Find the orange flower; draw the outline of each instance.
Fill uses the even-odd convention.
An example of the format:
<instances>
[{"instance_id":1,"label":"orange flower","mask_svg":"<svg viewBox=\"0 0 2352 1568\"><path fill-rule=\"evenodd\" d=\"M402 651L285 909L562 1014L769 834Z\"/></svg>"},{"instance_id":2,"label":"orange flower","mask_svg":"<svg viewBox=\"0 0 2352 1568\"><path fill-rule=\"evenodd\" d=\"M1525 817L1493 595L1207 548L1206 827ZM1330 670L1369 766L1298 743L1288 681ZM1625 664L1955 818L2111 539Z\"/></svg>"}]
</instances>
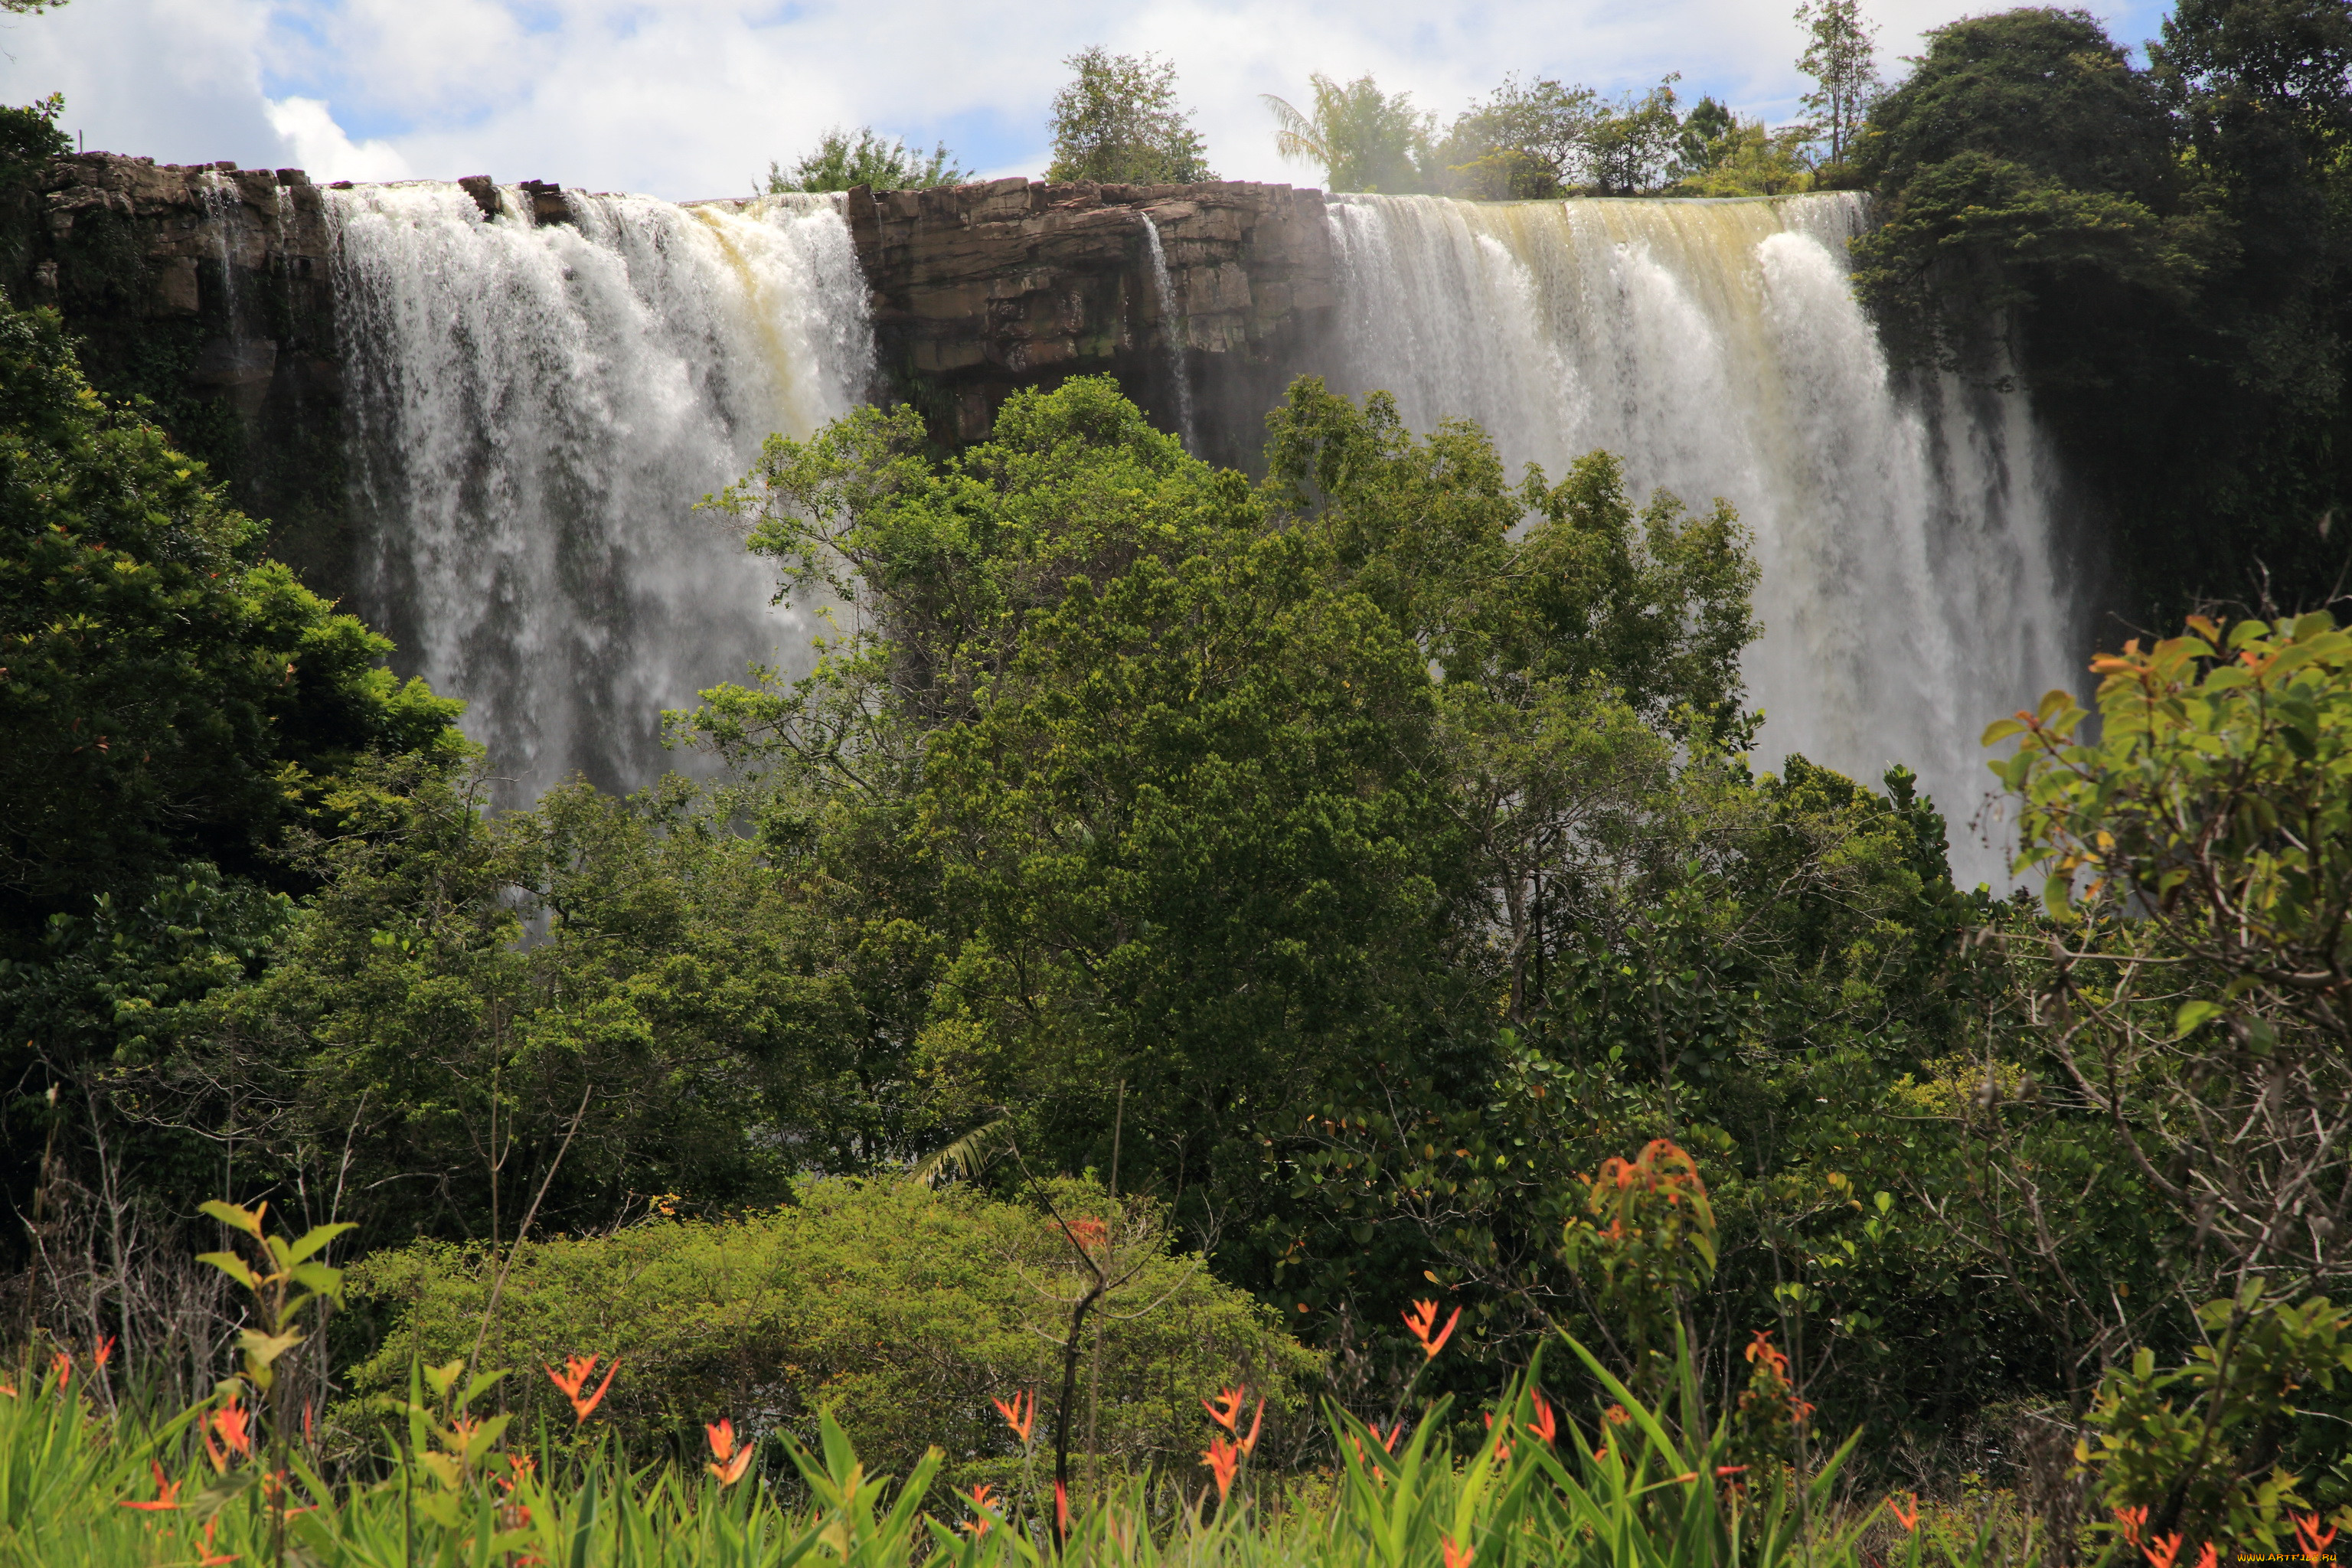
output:
<instances>
[{"instance_id":1,"label":"orange flower","mask_svg":"<svg viewBox=\"0 0 2352 1568\"><path fill-rule=\"evenodd\" d=\"M1403 1430L1401 1418L1392 1423L1386 1433L1382 1434L1376 1425L1371 1429L1375 1436L1380 1438L1384 1451L1393 1455L1396 1445Z\"/></svg>"},{"instance_id":2,"label":"orange flower","mask_svg":"<svg viewBox=\"0 0 2352 1568\"><path fill-rule=\"evenodd\" d=\"M2168 1537L2158 1537L2154 1545L2142 1547L2143 1552L2153 1568L2172 1568L2183 1540L2181 1533L2176 1532Z\"/></svg>"},{"instance_id":3,"label":"orange flower","mask_svg":"<svg viewBox=\"0 0 2352 1568\"><path fill-rule=\"evenodd\" d=\"M1416 1300L1413 1304L1415 1310L1402 1314L1406 1326L1423 1348L1426 1358L1433 1359L1443 1348L1458 1322L1461 1309L1457 1307L1443 1329L1433 1336L1431 1331L1435 1322L1438 1305L1434 1300Z\"/></svg>"},{"instance_id":4,"label":"orange flower","mask_svg":"<svg viewBox=\"0 0 2352 1568\"><path fill-rule=\"evenodd\" d=\"M150 1501L123 1500L119 1506L142 1511L157 1511L176 1510L180 1506L175 1499L182 1484L177 1481L167 1481L160 1464L151 1460L151 1466L158 1492L157 1498Z\"/></svg>"},{"instance_id":5,"label":"orange flower","mask_svg":"<svg viewBox=\"0 0 2352 1568\"><path fill-rule=\"evenodd\" d=\"M1605 1413L1605 1419L1612 1425L1622 1426L1630 1424L1633 1418L1622 1404L1612 1404Z\"/></svg>"},{"instance_id":6,"label":"orange flower","mask_svg":"<svg viewBox=\"0 0 2352 1568\"><path fill-rule=\"evenodd\" d=\"M2215 1547L2210 1542L2203 1544L2194 1568L2218 1568L2218 1559Z\"/></svg>"},{"instance_id":7,"label":"orange flower","mask_svg":"<svg viewBox=\"0 0 2352 1568\"><path fill-rule=\"evenodd\" d=\"M204 1434L205 1447L216 1472L225 1472L228 1465L223 1447L215 1445L214 1434L217 1434L227 1453L248 1458L252 1455L253 1439L250 1425L250 1413L235 1398L212 1415L209 1424L210 1430Z\"/></svg>"},{"instance_id":8,"label":"orange flower","mask_svg":"<svg viewBox=\"0 0 2352 1568\"><path fill-rule=\"evenodd\" d=\"M1055 1482L1055 1516L1058 1534L1066 1540L1069 1534L1071 1521L1071 1511L1065 1482L1058 1479Z\"/></svg>"},{"instance_id":9,"label":"orange flower","mask_svg":"<svg viewBox=\"0 0 2352 1568\"><path fill-rule=\"evenodd\" d=\"M1748 1467L1742 1465L1738 1466L1717 1466L1714 1472L1717 1479L1723 1479L1744 1473Z\"/></svg>"},{"instance_id":10,"label":"orange flower","mask_svg":"<svg viewBox=\"0 0 2352 1568\"><path fill-rule=\"evenodd\" d=\"M2149 1509L2144 1506L2135 1509L2118 1508L2114 1510L2126 1542L2135 1546L2140 1545L2140 1533L2146 1523Z\"/></svg>"},{"instance_id":11,"label":"orange flower","mask_svg":"<svg viewBox=\"0 0 2352 1568\"><path fill-rule=\"evenodd\" d=\"M975 1485L969 1495L975 1511L975 1518L961 1526L972 1534L976 1540L985 1535L995 1521L986 1510L990 1508L992 1487L986 1484Z\"/></svg>"},{"instance_id":12,"label":"orange flower","mask_svg":"<svg viewBox=\"0 0 2352 1568\"><path fill-rule=\"evenodd\" d=\"M1256 1405L1250 1432L1247 1436L1237 1439L1238 1450L1244 1456L1252 1454L1260 1433L1265 1402L1262 1398Z\"/></svg>"},{"instance_id":13,"label":"orange flower","mask_svg":"<svg viewBox=\"0 0 2352 1568\"><path fill-rule=\"evenodd\" d=\"M1486 1427L1496 1434L1494 1456L1498 1462L1508 1458L1512 1450L1508 1438L1511 1424L1507 1420L1499 1431L1496 1430L1493 1413L1482 1413Z\"/></svg>"},{"instance_id":14,"label":"orange flower","mask_svg":"<svg viewBox=\"0 0 2352 1568\"><path fill-rule=\"evenodd\" d=\"M1091 1218L1080 1218L1067 1223L1066 1229L1071 1240L1084 1252L1094 1253L1101 1251L1107 1246L1108 1227L1103 1220Z\"/></svg>"},{"instance_id":15,"label":"orange flower","mask_svg":"<svg viewBox=\"0 0 2352 1568\"><path fill-rule=\"evenodd\" d=\"M2327 1552L2337 1533L2336 1528L2331 1525L2323 1534L2320 1530L2321 1519L2316 1513L2300 1517L2290 1516L2295 1524L2298 1539L2305 1553L2315 1562Z\"/></svg>"},{"instance_id":16,"label":"orange flower","mask_svg":"<svg viewBox=\"0 0 2352 1568\"><path fill-rule=\"evenodd\" d=\"M1556 1440L1557 1426L1554 1412L1538 1391L1530 1391L1536 1417L1527 1426L1528 1429L1549 1445Z\"/></svg>"},{"instance_id":17,"label":"orange flower","mask_svg":"<svg viewBox=\"0 0 2352 1568\"><path fill-rule=\"evenodd\" d=\"M1204 1460L1214 1474L1222 1503L1227 1496L1242 1458L1242 1450L1221 1437L1213 1437L1210 1447L1203 1453Z\"/></svg>"},{"instance_id":18,"label":"orange flower","mask_svg":"<svg viewBox=\"0 0 2352 1568\"><path fill-rule=\"evenodd\" d=\"M1752 1344L1745 1351L1746 1359L1752 1363L1760 1360L1769 1364L1773 1373L1785 1378L1789 1363L1786 1354L1770 1343L1771 1330L1756 1331Z\"/></svg>"},{"instance_id":19,"label":"orange flower","mask_svg":"<svg viewBox=\"0 0 2352 1568\"><path fill-rule=\"evenodd\" d=\"M217 1515L205 1523L200 1556L194 1568L219 1568L236 1560L234 1553L215 1554L213 1551L214 1535L219 1521Z\"/></svg>"},{"instance_id":20,"label":"orange flower","mask_svg":"<svg viewBox=\"0 0 2352 1568\"><path fill-rule=\"evenodd\" d=\"M70 1383L73 1370L73 1363L70 1355L63 1352L58 1352L52 1355L52 1373L57 1388L62 1392Z\"/></svg>"},{"instance_id":21,"label":"orange flower","mask_svg":"<svg viewBox=\"0 0 2352 1568\"><path fill-rule=\"evenodd\" d=\"M1450 1536L1441 1535L1441 1541L1445 1568L1469 1568L1475 1558L1475 1547L1458 1547Z\"/></svg>"},{"instance_id":22,"label":"orange flower","mask_svg":"<svg viewBox=\"0 0 2352 1568\"><path fill-rule=\"evenodd\" d=\"M1890 1512L1907 1533L1916 1531L1919 1515L1916 1493L1907 1494L1907 1501L1898 1501L1891 1496L1887 1500L1886 1505Z\"/></svg>"},{"instance_id":23,"label":"orange flower","mask_svg":"<svg viewBox=\"0 0 2352 1568\"><path fill-rule=\"evenodd\" d=\"M614 1358L594 1393L583 1398L581 1393L599 1361L598 1355L574 1355L567 1357L564 1373L560 1373L551 1365L543 1369L551 1381L566 1394L575 1411L576 1423L583 1423L594 1411L609 1388L619 1364L619 1357Z\"/></svg>"},{"instance_id":24,"label":"orange flower","mask_svg":"<svg viewBox=\"0 0 2352 1568\"><path fill-rule=\"evenodd\" d=\"M92 1353L94 1368L102 1371L109 1364L117 1342L115 1336L110 1335L101 1338L95 1347Z\"/></svg>"},{"instance_id":25,"label":"orange flower","mask_svg":"<svg viewBox=\"0 0 2352 1568\"><path fill-rule=\"evenodd\" d=\"M740 1479L752 1458L753 1448L746 1443L738 1452L736 1436L730 1418L723 1417L718 1424L706 1426L706 1436L716 1462L706 1465L709 1471L719 1479L722 1486L731 1486Z\"/></svg>"},{"instance_id":26,"label":"orange flower","mask_svg":"<svg viewBox=\"0 0 2352 1568\"><path fill-rule=\"evenodd\" d=\"M1245 1384L1221 1391L1216 1401L1204 1400L1201 1401L1211 1420L1229 1433L1235 1433L1239 1410L1245 1398Z\"/></svg>"},{"instance_id":27,"label":"orange flower","mask_svg":"<svg viewBox=\"0 0 2352 1568\"><path fill-rule=\"evenodd\" d=\"M992 1403L1008 1426L1025 1447L1030 1441L1036 1415L1036 1402L1034 1391L1017 1392L1011 1404L1000 1399L992 1399Z\"/></svg>"}]
</instances>

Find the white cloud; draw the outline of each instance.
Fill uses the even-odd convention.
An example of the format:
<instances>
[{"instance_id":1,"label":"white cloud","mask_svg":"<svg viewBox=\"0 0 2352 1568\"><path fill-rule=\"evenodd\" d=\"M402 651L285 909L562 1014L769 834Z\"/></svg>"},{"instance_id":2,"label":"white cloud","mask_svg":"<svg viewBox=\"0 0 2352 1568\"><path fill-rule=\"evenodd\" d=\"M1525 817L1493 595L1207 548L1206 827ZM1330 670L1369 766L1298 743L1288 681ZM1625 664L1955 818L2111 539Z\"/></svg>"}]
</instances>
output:
<instances>
[{"instance_id":1,"label":"white cloud","mask_svg":"<svg viewBox=\"0 0 2352 1568\"><path fill-rule=\"evenodd\" d=\"M266 100L268 123L289 144L294 164L306 170L315 181L388 181L410 178L411 173L406 158L390 142L377 138L355 144L335 121L325 100L299 97Z\"/></svg>"},{"instance_id":2,"label":"white cloud","mask_svg":"<svg viewBox=\"0 0 2352 1568\"><path fill-rule=\"evenodd\" d=\"M868 124L926 144L940 137L985 174L1035 174L1045 161L1047 103L1065 78L1064 57L1092 43L1172 58L1216 167L1228 177L1312 182L1317 172L1276 160L1261 92L1299 98L1311 70L1346 79L1367 72L1447 119L1509 71L1561 77L1615 93L1679 69L1686 100L1709 91L1746 111L1787 118L1801 90L1792 0L1502 0L1451 8L1372 0L82 0L52 14L0 24L0 92L19 102L60 87L91 144L180 162L299 163L319 178L478 174L692 197L747 190L772 158L791 158L833 123ZM1891 73L1926 29L1980 5L1979 0L1866 0ZM2111 0L2100 8L2124 42L2153 32L2162 0Z\"/></svg>"}]
</instances>

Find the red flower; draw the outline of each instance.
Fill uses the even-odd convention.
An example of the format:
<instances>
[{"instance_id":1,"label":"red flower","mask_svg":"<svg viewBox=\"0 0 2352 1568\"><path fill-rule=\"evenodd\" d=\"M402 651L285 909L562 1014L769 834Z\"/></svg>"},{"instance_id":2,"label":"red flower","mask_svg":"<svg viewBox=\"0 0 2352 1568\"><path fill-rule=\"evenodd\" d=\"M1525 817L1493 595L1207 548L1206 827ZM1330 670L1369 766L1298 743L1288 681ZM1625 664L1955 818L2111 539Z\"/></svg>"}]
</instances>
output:
<instances>
[{"instance_id":1,"label":"red flower","mask_svg":"<svg viewBox=\"0 0 2352 1568\"><path fill-rule=\"evenodd\" d=\"M990 1507L992 1487L985 1484L974 1486L969 1495L975 1511L975 1518L965 1522L963 1528L971 1533L976 1540L985 1535L995 1521L987 1510Z\"/></svg>"},{"instance_id":2,"label":"red flower","mask_svg":"<svg viewBox=\"0 0 2352 1568\"><path fill-rule=\"evenodd\" d=\"M1632 1423L1633 1416L1622 1404L1612 1404L1605 1413L1605 1420L1613 1425L1623 1426Z\"/></svg>"},{"instance_id":3,"label":"red flower","mask_svg":"<svg viewBox=\"0 0 2352 1568\"><path fill-rule=\"evenodd\" d=\"M1906 1501L1898 1501L1890 1496L1885 1506L1907 1533L1916 1531L1919 1515L1916 1493L1908 1494Z\"/></svg>"},{"instance_id":4,"label":"red flower","mask_svg":"<svg viewBox=\"0 0 2352 1568\"><path fill-rule=\"evenodd\" d=\"M1375 1436L1380 1438L1384 1451L1393 1455L1396 1445L1403 1430L1401 1418L1392 1423L1384 1435L1376 1425L1371 1429Z\"/></svg>"},{"instance_id":5,"label":"red flower","mask_svg":"<svg viewBox=\"0 0 2352 1568\"><path fill-rule=\"evenodd\" d=\"M1034 1391L1017 1392L1012 1403L992 1398L992 1402L1013 1431L1025 1446L1029 1443L1036 1416L1036 1402Z\"/></svg>"},{"instance_id":6,"label":"red flower","mask_svg":"<svg viewBox=\"0 0 2352 1568\"><path fill-rule=\"evenodd\" d=\"M1058 1531L1061 1537L1066 1539L1070 1531L1071 1513L1066 1485L1062 1480L1057 1479L1055 1483L1055 1515Z\"/></svg>"},{"instance_id":7,"label":"red flower","mask_svg":"<svg viewBox=\"0 0 2352 1568\"><path fill-rule=\"evenodd\" d=\"M1243 1455L1241 1449L1221 1437L1213 1437L1210 1447L1203 1453L1204 1460L1215 1475L1222 1504L1228 1495Z\"/></svg>"},{"instance_id":8,"label":"red flower","mask_svg":"<svg viewBox=\"0 0 2352 1568\"><path fill-rule=\"evenodd\" d=\"M582 1392L600 1358L595 1355L575 1355L567 1357L564 1373L560 1373L551 1365L543 1369L551 1381L566 1394L575 1411L576 1423L583 1423L600 1404L617 1372L619 1358L615 1357L608 1367L603 1380L593 1394L583 1398Z\"/></svg>"},{"instance_id":9,"label":"red flower","mask_svg":"<svg viewBox=\"0 0 2352 1568\"><path fill-rule=\"evenodd\" d=\"M2209 1542L2202 1546L2194 1568L2218 1568L2218 1559L2215 1547Z\"/></svg>"},{"instance_id":10,"label":"red flower","mask_svg":"<svg viewBox=\"0 0 2352 1568\"><path fill-rule=\"evenodd\" d=\"M249 1414L236 1399L232 1400L213 1414L209 1424L211 1430L205 1433L203 1440L209 1458L217 1472L225 1472L228 1463L223 1447L214 1443L214 1434L217 1433L227 1452L249 1458L254 1450Z\"/></svg>"},{"instance_id":11,"label":"red flower","mask_svg":"<svg viewBox=\"0 0 2352 1568\"><path fill-rule=\"evenodd\" d=\"M216 1554L212 1552L214 1534L219 1521L217 1515L205 1523L201 1553L194 1568L219 1568L235 1561L235 1553Z\"/></svg>"},{"instance_id":12,"label":"red flower","mask_svg":"<svg viewBox=\"0 0 2352 1568\"><path fill-rule=\"evenodd\" d=\"M52 1373L56 1386L61 1392L70 1384L73 1370L73 1363L70 1356L66 1352L57 1352L52 1356Z\"/></svg>"},{"instance_id":13,"label":"red flower","mask_svg":"<svg viewBox=\"0 0 2352 1568\"><path fill-rule=\"evenodd\" d=\"M2320 1531L2320 1517L2315 1513L2294 1519L2298 1539L2305 1554L2316 1561L2327 1552L2337 1533L2336 1528L2331 1525L2323 1534Z\"/></svg>"},{"instance_id":14,"label":"red flower","mask_svg":"<svg viewBox=\"0 0 2352 1568\"><path fill-rule=\"evenodd\" d=\"M151 1460L151 1466L158 1491L158 1498L150 1501L123 1500L119 1506L143 1511L156 1511L175 1510L180 1507L175 1498L182 1483L175 1481L167 1481L159 1463Z\"/></svg>"},{"instance_id":15,"label":"red flower","mask_svg":"<svg viewBox=\"0 0 2352 1568\"><path fill-rule=\"evenodd\" d=\"M2168 1537L2158 1537L2154 1545L2142 1547L2143 1552L2153 1568L2172 1568L2184 1538L2179 1531Z\"/></svg>"},{"instance_id":16,"label":"red flower","mask_svg":"<svg viewBox=\"0 0 2352 1568\"><path fill-rule=\"evenodd\" d=\"M2126 1542L2135 1546L2140 1545L2139 1536L2147 1518L2148 1510L2145 1505L2136 1509L2117 1508L2114 1510Z\"/></svg>"},{"instance_id":17,"label":"red flower","mask_svg":"<svg viewBox=\"0 0 2352 1568\"><path fill-rule=\"evenodd\" d=\"M1265 1402L1262 1398L1255 1407L1251 1430L1247 1436L1238 1438L1236 1446L1241 1453L1245 1456L1252 1454L1260 1433Z\"/></svg>"},{"instance_id":18,"label":"red flower","mask_svg":"<svg viewBox=\"0 0 2352 1568\"><path fill-rule=\"evenodd\" d=\"M1092 1218L1080 1218L1067 1223L1066 1229L1071 1240L1084 1252L1092 1254L1101 1251L1107 1246L1108 1227L1103 1220Z\"/></svg>"},{"instance_id":19,"label":"red flower","mask_svg":"<svg viewBox=\"0 0 2352 1568\"><path fill-rule=\"evenodd\" d=\"M1538 1391L1530 1391L1536 1417L1527 1426L1528 1429L1549 1445L1556 1440L1557 1425L1554 1412Z\"/></svg>"},{"instance_id":20,"label":"red flower","mask_svg":"<svg viewBox=\"0 0 2352 1568\"><path fill-rule=\"evenodd\" d=\"M1475 1548L1457 1547L1450 1536L1441 1535L1441 1541L1445 1568L1469 1568L1475 1558Z\"/></svg>"},{"instance_id":21,"label":"red flower","mask_svg":"<svg viewBox=\"0 0 2352 1568\"><path fill-rule=\"evenodd\" d=\"M117 1342L114 1336L109 1335L101 1338L92 1352L94 1369L101 1371L109 1364Z\"/></svg>"},{"instance_id":22,"label":"red flower","mask_svg":"<svg viewBox=\"0 0 2352 1568\"><path fill-rule=\"evenodd\" d=\"M1439 1304L1433 1300L1415 1300L1414 1310L1404 1312L1403 1319L1409 1330L1423 1348L1426 1358L1433 1359L1443 1348L1458 1322L1461 1309L1457 1307L1443 1329L1433 1335L1431 1331L1435 1322Z\"/></svg>"}]
</instances>

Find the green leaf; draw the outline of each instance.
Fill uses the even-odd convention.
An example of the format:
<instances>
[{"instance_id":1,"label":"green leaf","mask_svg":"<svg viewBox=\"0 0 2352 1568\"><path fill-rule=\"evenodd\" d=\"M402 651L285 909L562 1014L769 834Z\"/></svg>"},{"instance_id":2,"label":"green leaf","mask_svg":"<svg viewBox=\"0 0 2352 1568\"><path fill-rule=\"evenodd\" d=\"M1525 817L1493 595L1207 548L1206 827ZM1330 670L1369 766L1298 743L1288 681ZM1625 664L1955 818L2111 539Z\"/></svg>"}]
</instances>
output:
<instances>
[{"instance_id":1,"label":"green leaf","mask_svg":"<svg viewBox=\"0 0 2352 1568\"><path fill-rule=\"evenodd\" d=\"M1990 746L2012 735L2023 732L2026 729L2025 724L2015 719L2004 719L1993 722L1984 730L1979 744L1983 746Z\"/></svg>"},{"instance_id":2,"label":"green leaf","mask_svg":"<svg viewBox=\"0 0 2352 1568\"><path fill-rule=\"evenodd\" d=\"M224 1223L243 1231L258 1240L262 1237L261 1218L258 1214L237 1205L218 1200L208 1200L200 1205L200 1211Z\"/></svg>"},{"instance_id":3,"label":"green leaf","mask_svg":"<svg viewBox=\"0 0 2352 1568\"><path fill-rule=\"evenodd\" d=\"M355 1222L338 1222L312 1227L292 1245L289 1260L298 1264L310 1258L342 1234L357 1227Z\"/></svg>"},{"instance_id":4,"label":"green leaf","mask_svg":"<svg viewBox=\"0 0 2352 1568\"><path fill-rule=\"evenodd\" d=\"M2219 1004L2205 1000L2194 1000L2182 1005L2176 1014L2175 1024L2176 1037L2184 1039L2207 1022L2221 1014L2224 1008Z\"/></svg>"},{"instance_id":5,"label":"green leaf","mask_svg":"<svg viewBox=\"0 0 2352 1568\"><path fill-rule=\"evenodd\" d=\"M246 1263L233 1253L222 1252L212 1252L198 1255L196 1261L211 1264L249 1291L258 1291L259 1281Z\"/></svg>"}]
</instances>

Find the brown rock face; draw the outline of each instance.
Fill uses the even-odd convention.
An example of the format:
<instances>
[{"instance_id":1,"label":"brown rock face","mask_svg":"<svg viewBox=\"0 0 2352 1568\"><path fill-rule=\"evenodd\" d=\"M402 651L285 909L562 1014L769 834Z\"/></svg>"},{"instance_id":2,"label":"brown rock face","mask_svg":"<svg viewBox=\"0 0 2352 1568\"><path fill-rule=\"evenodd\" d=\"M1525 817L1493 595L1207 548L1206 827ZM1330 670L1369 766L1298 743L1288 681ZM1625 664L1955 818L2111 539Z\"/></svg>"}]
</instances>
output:
<instances>
[{"instance_id":1,"label":"brown rock face","mask_svg":"<svg viewBox=\"0 0 2352 1568\"><path fill-rule=\"evenodd\" d=\"M59 158L16 212L1 215L0 275L16 302L57 308L81 342L81 359L94 384L117 395L145 395L177 443L205 459L248 512L273 521L271 548L328 593L341 593L348 581L331 277L331 241L321 195L300 170L238 170L230 163L177 167L100 152Z\"/></svg>"},{"instance_id":2,"label":"brown rock face","mask_svg":"<svg viewBox=\"0 0 2352 1568\"><path fill-rule=\"evenodd\" d=\"M847 219L873 292L874 320L887 374L927 407L942 437L966 442L986 435L996 405L1016 387L1050 384L1076 373L1111 372L1168 426L1179 410L1173 378L1180 362L1202 412L1202 441L1213 448L1234 445L1232 411L1255 421L1305 348L1326 331L1333 301L1332 262L1320 192L1248 183L1154 186L1042 184L1009 179L927 191L847 194ZM1147 224L1159 230L1173 311L1165 309L1153 276Z\"/></svg>"},{"instance_id":3,"label":"brown rock face","mask_svg":"<svg viewBox=\"0 0 2352 1568\"><path fill-rule=\"evenodd\" d=\"M1293 373L1318 363L1334 304L1332 260L1320 192L1244 182L1160 186L1056 185L1013 179L927 191L847 194L848 224L869 286L883 380L876 394L914 401L944 442L983 438L1005 396L1078 374L1108 373L1166 428L1177 429L1189 407L1201 456L1254 467L1265 414ZM214 467L247 510L273 521L272 549L326 593L346 591L352 565L334 325L332 237L321 194L299 170L247 171L226 164L176 166L96 152L60 159L14 213L0 213L0 278L17 302L57 307L82 340L85 368L105 391L148 395L173 438ZM488 217L507 212L520 189L524 218L537 226L572 221L565 190L538 180L504 192L487 175L458 182ZM1150 240L1155 227L1166 265L1167 300L1154 276Z\"/></svg>"}]
</instances>

